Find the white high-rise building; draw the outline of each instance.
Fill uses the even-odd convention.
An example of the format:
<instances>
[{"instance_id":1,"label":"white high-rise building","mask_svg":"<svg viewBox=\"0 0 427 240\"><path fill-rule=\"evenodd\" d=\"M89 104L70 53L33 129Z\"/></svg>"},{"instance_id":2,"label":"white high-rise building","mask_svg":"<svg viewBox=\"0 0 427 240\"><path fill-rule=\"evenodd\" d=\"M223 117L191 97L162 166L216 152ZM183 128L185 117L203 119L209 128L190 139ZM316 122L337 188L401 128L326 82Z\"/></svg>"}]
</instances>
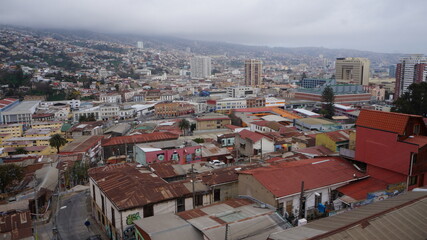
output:
<instances>
[{"instance_id":1,"label":"white high-rise building","mask_svg":"<svg viewBox=\"0 0 427 240\"><path fill-rule=\"evenodd\" d=\"M142 41L138 41L137 44L137 48L142 49L144 48L144 45Z\"/></svg>"},{"instance_id":2,"label":"white high-rise building","mask_svg":"<svg viewBox=\"0 0 427 240\"><path fill-rule=\"evenodd\" d=\"M396 67L396 73L395 96L395 100L404 93L412 83L418 83L427 81L427 57L422 54L413 54L402 58Z\"/></svg>"},{"instance_id":3,"label":"white high-rise building","mask_svg":"<svg viewBox=\"0 0 427 240\"><path fill-rule=\"evenodd\" d=\"M190 62L191 78L206 78L210 76L211 74L211 58L209 57L202 56L199 56L191 58Z\"/></svg>"}]
</instances>

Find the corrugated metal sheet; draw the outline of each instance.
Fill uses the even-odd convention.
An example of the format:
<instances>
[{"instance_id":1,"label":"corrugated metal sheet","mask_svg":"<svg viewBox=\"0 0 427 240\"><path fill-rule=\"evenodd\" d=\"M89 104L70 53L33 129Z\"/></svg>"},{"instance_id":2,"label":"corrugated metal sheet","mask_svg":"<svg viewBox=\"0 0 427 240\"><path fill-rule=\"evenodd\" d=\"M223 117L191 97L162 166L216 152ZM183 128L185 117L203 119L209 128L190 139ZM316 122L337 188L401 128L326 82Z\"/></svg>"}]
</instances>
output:
<instances>
[{"instance_id":1,"label":"corrugated metal sheet","mask_svg":"<svg viewBox=\"0 0 427 240\"><path fill-rule=\"evenodd\" d=\"M392 132L402 135L405 131L406 126L410 117L416 117L422 120L421 116L397 113L369 110L364 109L360 113L355 126L361 126L385 131Z\"/></svg>"},{"instance_id":2,"label":"corrugated metal sheet","mask_svg":"<svg viewBox=\"0 0 427 240\"><path fill-rule=\"evenodd\" d=\"M151 142L169 140L178 139L178 135L167 132L156 132L154 133L150 133L137 135L127 136L113 137L103 142L102 145L103 147L108 146L127 144L143 143L147 142Z\"/></svg>"},{"instance_id":3,"label":"corrugated metal sheet","mask_svg":"<svg viewBox=\"0 0 427 240\"><path fill-rule=\"evenodd\" d=\"M392 239L427 239L427 192L409 192L404 194L365 206L346 212L326 218L311 222L306 225L271 234L268 238L273 240L284 239L292 239L296 240L309 239Z\"/></svg>"},{"instance_id":4,"label":"corrugated metal sheet","mask_svg":"<svg viewBox=\"0 0 427 240\"><path fill-rule=\"evenodd\" d=\"M89 175L110 200L121 210L130 209L143 206L147 204L155 203L169 199L192 195L186 184L189 181L183 181L168 183L150 172L142 172L138 170L135 164L123 164L109 165L104 167L94 168L89 170ZM199 189L206 190L201 187L197 187L196 191Z\"/></svg>"}]
</instances>

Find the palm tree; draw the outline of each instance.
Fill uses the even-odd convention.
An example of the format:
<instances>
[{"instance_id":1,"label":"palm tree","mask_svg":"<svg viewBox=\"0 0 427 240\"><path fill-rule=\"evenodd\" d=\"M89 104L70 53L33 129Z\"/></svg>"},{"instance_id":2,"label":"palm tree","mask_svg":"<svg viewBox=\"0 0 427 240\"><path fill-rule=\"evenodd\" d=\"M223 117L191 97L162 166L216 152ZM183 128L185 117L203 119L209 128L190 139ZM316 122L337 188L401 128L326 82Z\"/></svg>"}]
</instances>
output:
<instances>
[{"instance_id":1,"label":"palm tree","mask_svg":"<svg viewBox=\"0 0 427 240\"><path fill-rule=\"evenodd\" d=\"M184 135L186 135L186 131L190 128L190 122L186 119L182 119L179 123L179 128L184 131Z\"/></svg>"},{"instance_id":2,"label":"palm tree","mask_svg":"<svg viewBox=\"0 0 427 240\"><path fill-rule=\"evenodd\" d=\"M49 140L49 144L51 147L55 147L57 149L57 153L59 153L59 148L67 143L67 140L60 134L53 134Z\"/></svg>"}]
</instances>

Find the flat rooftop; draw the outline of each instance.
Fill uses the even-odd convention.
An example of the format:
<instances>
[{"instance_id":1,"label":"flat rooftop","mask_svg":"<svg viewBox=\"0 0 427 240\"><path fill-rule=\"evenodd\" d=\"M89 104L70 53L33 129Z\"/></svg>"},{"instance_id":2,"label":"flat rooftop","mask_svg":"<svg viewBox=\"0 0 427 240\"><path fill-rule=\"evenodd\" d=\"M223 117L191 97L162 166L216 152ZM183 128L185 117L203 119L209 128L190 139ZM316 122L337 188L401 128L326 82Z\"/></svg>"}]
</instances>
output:
<instances>
[{"instance_id":1,"label":"flat rooftop","mask_svg":"<svg viewBox=\"0 0 427 240\"><path fill-rule=\"evenodd\" d=\"M24 101L16 105L11 108L4 111L3 114L3 115L8 114L18 114L31 113L31 114L35 111L35 107L42 101ZM31 110L33 109L34 111L32 112Z\"/></svg>"}]
</instances>

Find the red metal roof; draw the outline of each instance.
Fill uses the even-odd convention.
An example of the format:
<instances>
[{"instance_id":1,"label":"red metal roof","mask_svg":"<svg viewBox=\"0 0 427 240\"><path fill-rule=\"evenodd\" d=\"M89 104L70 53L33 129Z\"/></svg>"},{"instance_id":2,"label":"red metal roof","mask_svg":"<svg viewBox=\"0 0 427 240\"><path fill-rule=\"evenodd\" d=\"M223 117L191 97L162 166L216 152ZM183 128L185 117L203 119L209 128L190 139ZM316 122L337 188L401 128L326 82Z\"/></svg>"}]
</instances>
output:
<instances>
[{"instance_id":1,"label":"red metal roof","mask_svg":"<svg viewBox=\"0 0 427 240\"><path fill-rule=\"evenodd\" d=\"M270 166L246 171L242 171L242 174L250 174L266 188L277 197L281 197L299 193L300 191L301 182L304 181L304 185L306 190L314 189L348 181L354 180L354 174L358 179L367 175L358 171L349 163L345 160L338 157L326 157L322 158L306 159L297 161L285 162Z\"/></svg>"},{"instance_id":2,"label":"red metal roof","mask_svg":"<svg viewBox=\"0 0 427 240\"><path fill-rule=\"evenodd\" d=\"M403 135L409 119L413 117L422 118L421 116L398 113L369 110L363 109L360 113L355 126L365 127L385 131L396 133L400 135Z\"/></svg>"},{"instance_id":3,"label":"red metal roof","mask_svg":"<svg viewBox=\"0 0 427 240\"><path fill-rule=\"evenodd\" d=\"M264 137L265 137L264 135L254 132L244 129L238 133L241 138L245 139L249 139L254 143L260 140Z\"/></svg>"},{"instance_id":4,"label":"red metal roof","mask_svg":"<svg viewBox=\"0 0 427 240\"><path fill-rule=\"evenodd\" d=\"M125 144L133 144L138 143L153 142L158 141L171 140L178 139L179 135L167 132L157 132L153 133L142 134L138 135L126 136L113 137L104 141L102 144L103 147L108 146L118 145Z\"/></svg>"},{"instance_id":5,"label":"red metal roof","mask_svg":"<svg viewBox=\"0 0 427 240\"><path fill-rule=\"evenodd\" d=\"M427 136L423 136L415 135L417 136L413 136L405 139L404 142L406 142L418 145L419 147L420 148L421 148L427 145Z\"/></svg>"},{"instance_id":6,"label":"red metal roof","mask_svg":"<svg viewBox=\"0 0 427 240\"><path fill-rule=\"evenodd\" d=\"M363 200L367 198L367 194L373 192L379 191L382 190L386 190L388 184L380 180L373 178L368 178L355 182L351 183L345 186L337 188L338 191L356 200Z\"/></svg>"}]
</instances>

